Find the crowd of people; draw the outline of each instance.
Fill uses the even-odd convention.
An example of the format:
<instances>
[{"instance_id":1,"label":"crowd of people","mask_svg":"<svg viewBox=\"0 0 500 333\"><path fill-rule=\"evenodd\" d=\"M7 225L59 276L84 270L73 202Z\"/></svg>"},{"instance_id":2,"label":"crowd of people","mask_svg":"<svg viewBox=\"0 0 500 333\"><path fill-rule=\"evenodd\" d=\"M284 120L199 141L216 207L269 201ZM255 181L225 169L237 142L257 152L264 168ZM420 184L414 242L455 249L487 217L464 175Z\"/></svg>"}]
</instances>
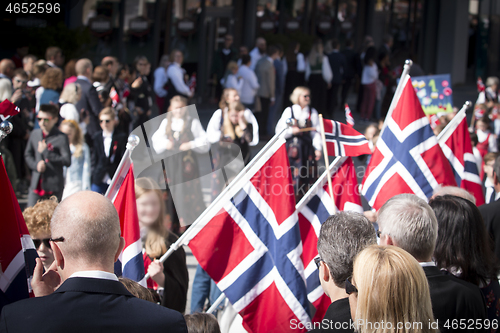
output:
<instances>
[{"instance_id":1,"label":"crowd of people","mask_svg":"<svg viewBox=\"0 0 500 333\"><path fill-rule=\"evenodd\" d=\"M392 38L388 35L378 50L368 36L360 53L355 53L349 40L341 52L338 41L316 41L307 54L301 53L300 43L291 43L286 50L280 45L267 46L265 38L258 38L254 49L234 49L232 36L226 35L223 48L215 53L213 71L220 102L206 128L186 109L195 93L196 75L189 76L183 68L183 53L178 49L163 57L151 75L151 65L145 56L138 56L132 65L120 63L116 57L106 55L97 67L87 58L65 60L61 48L49 46L43 60L27 53L22 60L22 69L8 58L0 61L0 100L8 99L21 109L19 114L9 118L14 130L1 144L0 149L17 196L27 195L28 203L23 215L39 257L32 284L35 295L47 297L19 302L4 308L1 314L0 331L27 331L35 329L34 323L50 318L46 325L56 331L75 321L83 322L78 331L90 331L97 326L123 332L147 328L153 331L221 332L215 316L200 313L221 294L206 272L198 265L193 286L190 315L181 316L186 310L189 279L184 249L179 248L163 263L158 260L205 208L200 182L190 182L183 199L192 204L186 215L177 214L171 193L161 190L157 179L143 177L136 179L135 189L145 271L150 275L145 289L135 282L114 276L113 264L123 247L116 211L110 201L100 194L105 194L125 152L129 133L158 113L162 118L150 144L157 155L169 151L177 158L166 159L167 170L176 170L164 176L168 183L199 179L197 155L210 151L214 168L225 166L241 153L245 165L251 160L251 147L277 133L285 131L286 145L297 202L316 179L322 159L322 143L318 130L320 112L329 119L344 105L353 86L359 82L357 111L366 129L365 136L375 148L384 114L384 100L390 97L396 79L391 67ZM331 303L325 316L331 326L316 331L353 331L350 324L344 329L332 329L336 324L354 321L358 332L397 332L401 323L405 332L454 331L453 324L464 318L470 331L495 331L500 317L500 286L498 282L500 250L499 204L500 190L500 159L497 141L500 136L498 78L489 77L477 101L470 133L477 165L484 183L486 205L477 208L473 195L458 189L444 189L427 203L413 195L399 195L387 201L378 213L363 214L340 212L322 224L318 242L319 256L316 261L322 286ZM438 116L433 129L437 135L453 117L453 113ZM225 186L215 177L211 185L211 198L215 199ZM395 326L386 330L372 327L383 322ZM27 310L34 313L33 321L21 317ZM89 312L97 316L95 321L82 320ZM295 119L292 126L286 125L289 118ZM57 320L48 311L59 314Z\"/></svg>"}]
</instances>

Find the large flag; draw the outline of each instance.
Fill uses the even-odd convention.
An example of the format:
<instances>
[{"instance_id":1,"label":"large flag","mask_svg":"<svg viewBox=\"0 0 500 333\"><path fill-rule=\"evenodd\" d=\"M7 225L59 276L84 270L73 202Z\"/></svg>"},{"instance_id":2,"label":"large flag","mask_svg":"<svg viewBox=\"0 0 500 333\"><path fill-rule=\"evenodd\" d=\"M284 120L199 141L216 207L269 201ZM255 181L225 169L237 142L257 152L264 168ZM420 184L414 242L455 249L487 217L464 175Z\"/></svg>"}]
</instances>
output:
<instances>
[{"instance_id":1,"label":"large flag","mask_svg":"<svg viewBox=\"0 0 500 333\"><path fill-rule=\"evenodd\" d=\"M362 193L372 207L378 210L387 200L396 195L404 193L412 193L424 199L431 198L434 189L441 185L456 185L455 177L448 161L444 155L430 126L428 118L425 116L418 98L413 88L410 77L406 76L401 83L404 87L400 91L391 105L394 109L387 116L374 153L366 170L363 184Z\"/></svg>"},{"instance_id":2,"label":"large flag","mask_svg":"<svg viewBox=\"0 0 500 333\"><path fill-rule=\"evenodd\" d=\"M113 180L117 177L118 181L112 183L112 188L107 192L107 197L111 199L118 213L120 220L121 234L125 241L125 246L115 265L115 275L122 276L138 282L146 287L145 273L139 224L136 205L133 165L127 161L117 173ZM123 158L130 159L127 153Z\"/></svg>"},{"instance_id":3,"label":"large flag","mask_svg":"<svg viewBox=\"0 0 500 333\"><path fill-rule=\"evenodd\" d=\"M317 266L314 262L314 258L318 256L317 243L321 226L329 217L339 211L352 211L363 213L363 212L356 174L356 169L350 157L343 157L336 170L332 170L332 180L333 200L329 190L326 172L322 175L298 204L297 208L303 248L303 258L308 296L309 301L317 308L312 322L320 322L323 318L329 305L331 304L331 300L324 292L320 283Z\"/></svg>"},{"instance_id":4,"label":"large flag","mask_svg":"<svg viewBox=\"0 0 500 333\"><path fill-rule=\"evenodd\" d=\"M0 313L3 306L19 300L33 296L31 285L31 281L35 265L35 260L38 256L32 240L30 236L13 189L7 175L3 160L0 156L0 205L2 213L2 217L0 220Z\"/></svg>"},{"instance_id":5,"label":"large flag","mask_svg":"<svg viewBox=\"0 0 500 333\"><path fill-rule=\"evenodd\" d=\"M284 139L280 138L253 163L247 167L191 227L182 242L189 245L202 268L209 274L242 317L244 327L250 332L285 332L306 331L292 328L310 324L309 306L306 289L302 259L302 247L289 165Z\"/></svg>"},{"instance_id":6,"label":"large flag","mask_svg":"<svg viewBox=\"0 0 500 333\"><path fill-rule=\"evenodd\" d=\"M439 142L444 154L449 160L455 176L456 183L462 188L473 194L476 199L476 205L479 206L485 203L483 192L481 179L480 179L475 157L473 153L471 141L467 125L466 116L465 112L459 112L452 121L449 126L454 126L451 128L445 128L443 135L439 137Z\"/></svg>"},{"instance_id":7,"label":"large flag","mask_svg":"<svg viewBox=\"0 0 500 333\"><path fill-rule=\"evenodd\" d=\"M337 122L333 120L325 119L323 121L324 125L326 145L327 145L328 156L357 156L372 153L368 141L363 134L360 133L353 128L342 123Z\"/></svg>"}]
</instances>

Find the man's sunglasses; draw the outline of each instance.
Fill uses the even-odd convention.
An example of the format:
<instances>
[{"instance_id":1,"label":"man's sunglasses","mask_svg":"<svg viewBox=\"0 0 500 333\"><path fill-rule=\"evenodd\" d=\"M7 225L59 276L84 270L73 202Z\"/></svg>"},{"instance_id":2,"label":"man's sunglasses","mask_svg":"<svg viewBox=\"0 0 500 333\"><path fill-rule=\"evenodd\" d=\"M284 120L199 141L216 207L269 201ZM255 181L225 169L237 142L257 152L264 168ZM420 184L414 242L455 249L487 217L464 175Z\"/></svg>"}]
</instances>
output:
<instances>
[{"instance_id":1,"label":"man's sunglasses","mask_svg":"<svg viewBox=\"0 0 500 333\"><path fill-rule=\"evenodd\" d=\"M45 122L43 123L48 122L52 119L50 118L43 118L37 117L37 118L39 122Z\"/></svg>"},{"instance_id":2,"label":"man's sunglasses","mask_svg":"<svg viewBox=\"0 0 500 333\"><path fill-rule=\"evenodd\" d=\"M112 121L108 119L107 119L105 120L100 120L100 123L105 123L103 122L108 123Z\"/></svg>"}]
</instances>

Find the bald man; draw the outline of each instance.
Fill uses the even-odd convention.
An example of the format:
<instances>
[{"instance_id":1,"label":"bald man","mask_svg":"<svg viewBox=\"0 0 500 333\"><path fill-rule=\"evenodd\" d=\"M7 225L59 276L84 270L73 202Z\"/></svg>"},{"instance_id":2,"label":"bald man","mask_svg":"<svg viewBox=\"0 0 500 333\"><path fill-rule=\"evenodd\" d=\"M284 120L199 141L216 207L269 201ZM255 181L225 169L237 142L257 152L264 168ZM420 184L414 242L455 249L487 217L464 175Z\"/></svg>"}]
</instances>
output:
<instances>
[{"instance_id":1,"label":"bald man","mask_svg":"<svg viewBox=\"0 0 500 333\"><path fill-rule=\"evenodd\" d=\"M250 68L255 71L255 68L257 63L262 57L266 55L267 46L266 41L264 38L260 37L256 39L256 45L253 50L249 53L251 57L251 61Z\"/></svg>"},{"instance_id":2,"label":"bald man","mask_svg":"<svg viewBox=\"0 0 500 333\"><path fill-rule=\"evenodd\" d=\"M85 58L78 60L75 66L77 77L76 83L80 85L82 92L80 100L76 103L76 109L80 112L83 110L89 117L89 122L87 126L87 132L85 138L88 145L92 148L92 136L100 130L98 118L100 112L103 108L95 88L92 83L91 78L93 67L92 62L88 59Z\"/></svg>"},{"instance_id":3,"label":"bald man","mask_svg":"<svg viewBox=\"0 0 500 333\"><path fill-rule=\"evenodd\" d=\"M5 78L9 80L9 82L12 78L14 74L14 70L16 69L14 62L10 59L2 59L0 62L0 78Z\"/></svg>"},{"instance_id":4,"label":"bald man","mask_svg":"<svg viewBox=\"0 0 500 333\"><path fill-rule=\"evenodd\" d=\"M33 291L37 297L20 301L4 307L0 317L0 332L120 332L187 332L186 324L182 315L178 312L135 297L127 291L114 274L114 263L124 247L124 240L120 235L120 224L118 215L111 201L96 192L81 191L67 198L60 203L54 212L51 222L51 245L55 260L50 269L42 275L43 265L38 257L32 283Z\"/></svg>"}]
</instances>

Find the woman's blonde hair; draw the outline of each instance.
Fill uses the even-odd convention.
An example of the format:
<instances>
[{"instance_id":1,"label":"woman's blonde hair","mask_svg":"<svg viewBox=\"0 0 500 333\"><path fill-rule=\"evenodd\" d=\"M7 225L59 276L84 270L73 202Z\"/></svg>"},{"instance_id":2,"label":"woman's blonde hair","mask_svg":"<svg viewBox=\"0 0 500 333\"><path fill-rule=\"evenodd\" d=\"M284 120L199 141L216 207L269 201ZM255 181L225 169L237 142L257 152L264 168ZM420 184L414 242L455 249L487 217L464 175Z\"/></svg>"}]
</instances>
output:
<instances>
[{"instance_id":1,"label":"woman's blonde hair","mask_svg":"<svg viewBox=\"0 0 500 333\"><path fill-rule=\"evenodd\" d=\"M324 53L323 50L324 50L322 41L318 39L314 43L309 54L307 59L308 61L311 66L315 66L319 64L322 64L323 60Z\"/></svg>"},{"instance_id":2,"label":"woman's blonde hair","mask_svg":"<svg viewBox=\"0 0 500 333\"><path fill-rule=\"evenodd\" d=\"M404 250L394 246L386 246L372 245L360 252L354 261L352 282L358 290L357 299L356 319L358 332L362 333L369 332L392 332L417 333L438 332L429 326L434 321L428 281L422 268L414 257Z\"/></svg>"},{"instance_id":3,"label":"woman's blonde hair","mask_svg":"<svg viewBox=\"0 0 500 333\"><path fill-rule=\"evenodd\" d=\"M180 103L185 107L186 107L188 102L187 98L177 95L170 99L170 105L168 109L166 114L167 124L166 131L166 135L169 136L172 134L171 125L172 127L172 118L173 116L171 111L173 111L172 104L173 103ZM187 113L187 109L183 117L184 121L183 127L181 131L183 134L185 130L187 125L188 111Z\"/></svg>"},{"instance_id":4,"label":"woman's blonde hair","mask_svg":"<svg viewBox=\"0 0 500 333\"><path fill-rule=\"evenodd\" d=\"M41 79L41 86L46 89L48 89L57 90L61 88L63 83L63 73L61 69L57 68L47 68Z\"/></svg>"},{"instance_id":5,"label":"woman's blonde hair","mask_svg":"<svg viewBox=\"0 0 500 333\"><path fill-rule=\"evenodd\" d=\"M81 94L81 88L79 84L75 83L69 83L64 87L62 92L60 96L60 100L71 104L75 104L80 100Z\"/></svg>"},{"instance_id":6,"label":"woman's blonde hair","mask_svg":"<svg viewBox=\"0 0 500 333\"><path fill-rule=\"evenodd\" d=\"M238 69L238 65L237 62L233 61L229 61L228 66L227 64L227 69L228 71L232 71L234 69Z\"/></svg>"},{"instance_id":7,"label":"woman's blonde hair","mask_svg":"<svg viewBox=\"0 0 500 333\"><path fill-rule=\"evenodd\" d=\"M223 110L227 107L228 107L227 98L228 100L229 93L233 91L234 92L237 94L238 94L237 90L233 88L227 88L223 90L219 104L220 109Z\"/></svg>"},{"instance_id":8,"label":"woman's blonde hair","mask_svg":"<svg viewBox=\"0 0 500 333\"><path fill-rule=\"evenodd\" d=\"M76 121L74 120L67 119L61 122L61 126L66 125L73 129L75 131L75 135L74 138L75 142L73 144L75 147L75 151L72 155L76 158L80 158L78 157L82 156L83 150L83 145L84 139L83 134L80 127Z\"/></svg>"},{"instance_id":9,"label":"woman's blonde hair","mask_svg":"<svg viewBox=\"0 0 500 333\"><path fill-rule=\"evenodd\" d=\"M310 94L310 89L307 87L303 86L299 86L295 88L290 96L290 101L294 104L298 104L298 102L299 98L302 93L309 92Z\"/></svg>"},{"instance_id":10,"label":"woman's blonde hair","mask_svg":"<svg viewBox=\"0 0 500 333\"><path fill-rule=\"evenodd\" d=\"M136 179L135 186L136 200L146 193L154 192L158 198L160 206L160 213L156 221L150 226L149 231L146 237L145 245L146 253L152 258L157 258L163 255L167 251L167 247L171 244L167 244L167 237L169 233L165 227L163 221L166 214L163 198L163 195L158 184L153 179L146 177Z\"/></svg>"},{"instance_id":11,"label":"woman's blonde hair","mask_svg":"<svg viewBox=\"0 0 500 333\"><path fill-rule=\"evenodd\" d=\"M245 108L242 103L238 102L233 102L228 105L228 108L223 111L224 116L223 117L223 121L222 132L223 136L229 136L234 141L236 137L241 138L245 132L240 128L239 124L233 125L229 118L229 113L233 111L239 112L241 111L245 111ZM244 119L244 120L246 124L246 120Z\"/></svg>"}]
</instances>

